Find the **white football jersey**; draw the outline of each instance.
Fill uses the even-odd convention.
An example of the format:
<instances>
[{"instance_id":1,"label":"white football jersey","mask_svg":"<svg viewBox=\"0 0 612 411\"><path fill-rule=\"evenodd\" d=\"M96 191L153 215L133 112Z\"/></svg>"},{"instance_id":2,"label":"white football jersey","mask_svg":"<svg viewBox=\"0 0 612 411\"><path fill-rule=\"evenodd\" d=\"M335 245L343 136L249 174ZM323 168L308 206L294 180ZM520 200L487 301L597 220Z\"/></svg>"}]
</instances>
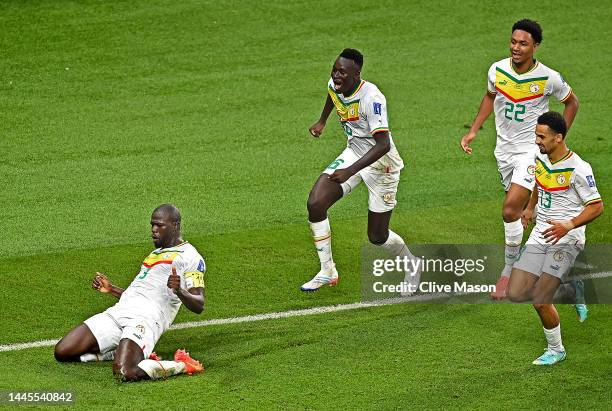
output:
<instances>
[{"instance_id":1,"label":"white football jersey","mask_svg":"<svg viewBox=\"0 0 612 411\"><path fill-rule=\"evenodd\" d=\"M181 301L167 285L168 278L171 274L173 266L181 279L181 287L185 289L204 287L204 273L206 269L204 259L190 243L184 242L174 247L156 249L147 256L143 262L139 273L128 287L124 290L118 303L110 309L111 313L115 312L120 316L142 316L156 322L162 326L162 332L166 330L172 323L181 305Z\"/></svg>"},{"instance_id":2,"label":"white football jersey","mask_svg":"<svg viewBox=\"0 0 612 411\"><path fill-rule=\"evenodd\" d=\"M603 201L597 189L591 166L570 150L566 156L553 164L547 155L537 154L535 175L538 192L536 228L540 233L549 227L548 220L569 220L579 215L586 205ZM570 231L560 242L577 242L584 244L586 226L581 226Z\"/></svg>"},{"instance_id":3,"label":"white football jersey","mask_svg":"<svg viewBox=\"0 0 612 411\"><path fill-rule=\"evenodd\" d=\"M506 58L493 64L488 71L488 92L495 94L494 107L497 136L496 153L523 153L533 150L535 143L535 129L538 117L549 110L549 97L553 96L558 100L562 102L571 96L571 88L563 79L559 73L536 61L535 66L528 72L521 74L516 73L512 66L511 58Z\"/></svg>"},{"instance_id":4,"label":"white football jersey","mask_svg":"<svg viewBox=\"0 0 612 411\"><path fill-rule=\"evenodd\" d=\"M385 97L375 85L363 80L352 95L345 97L342 93L335 93L333 81L331 78L328 83L328 92L335 106L343 130L347 138L347 146L357 155L362 158L375 144L375 133L385 131L389 132L391 146L390 151L370 166L374 169L386 172L392 172L401 170L404 164L396 148L389 130Z\"/></svg>"}]
</instances>

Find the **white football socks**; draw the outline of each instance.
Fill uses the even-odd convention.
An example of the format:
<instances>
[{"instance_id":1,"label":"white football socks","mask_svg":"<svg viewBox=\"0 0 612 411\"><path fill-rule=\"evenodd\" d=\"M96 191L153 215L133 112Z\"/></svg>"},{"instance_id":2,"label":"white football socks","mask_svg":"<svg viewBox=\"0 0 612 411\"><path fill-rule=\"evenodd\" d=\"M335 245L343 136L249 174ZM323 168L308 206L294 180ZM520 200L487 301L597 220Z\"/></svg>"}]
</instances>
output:
<instances>
[{"instance_id":1,"label":"white football socks","mask_svg":"<svg viewBox=\"0 0 612 411\"><path fill-rule=\"evenodd\" d=\"M411 275L414 276L418 270L417 264L422 264L422 260L414 256L406 245L404 241L401 236L394 232L389 229L389 235L387 241L380 246L388 250L393 254L402 258L407 257L407 260L411 262L413 266L409 266L411 269ZM417 284L419 280L417 277Z\"/></svg>"},{"instance_id":2,"label":"white football socks","mask_svg":"<svg viewBox=\"0 0 612 411\"><path fill-rule=\"evenodd\" d=\"M321 263L321 270L327 272L333 267L333 262L331 246L331 227L330 229L329 219L326 219L320 222L310 222L310 225L312 232L316 249Z\"/></svg>"},{"instance_id":3,"label":"white football socks","mask_svg":"<svg viewBox=\"0 0 612 411\"><path fill-rule=\"evenodd\" d=\"M518 256L520 251L523 234L524 229L520 219L516 220L516 221L509 223L504 222L505 240L505 266L502 272L502 276L510 277L512 267Z\"/></svg>"},{"instance_id":4,"label":"white football socks","mask_svg":"<svg viewBox=\"0 0 612 411\"><path fill-rule=\"evenodd\" d=\"M152 380L160 379L164 379L170 376L180 374L185 372L185 365L183 362L169 361L161 361L146 359L141 361L138 365Z\"/></svg>"},{"instance_id":5,"label":"white football socks","mask_svg":"<svg viewBox=\"0 0 612 411\"><path fill-rule=\"evenodd\" d=\"M114 360L115 352L115 350L111 350L103 354L97 353L87 353L80 356L80 361L83 362L107 361L109 361Z\"/></svg>"},{"instance_id":6,"label":"white football socks","mask_svg":"<svg viewBox=\"0 0 612 411\"><path fill-rule=\"evenodd\" d=\"M565 351L564 347L562 343L560 328L560 324L552 329L543 328L548 344L548 349L557 352L561 352Z\"/></svg>"}]
</instances>

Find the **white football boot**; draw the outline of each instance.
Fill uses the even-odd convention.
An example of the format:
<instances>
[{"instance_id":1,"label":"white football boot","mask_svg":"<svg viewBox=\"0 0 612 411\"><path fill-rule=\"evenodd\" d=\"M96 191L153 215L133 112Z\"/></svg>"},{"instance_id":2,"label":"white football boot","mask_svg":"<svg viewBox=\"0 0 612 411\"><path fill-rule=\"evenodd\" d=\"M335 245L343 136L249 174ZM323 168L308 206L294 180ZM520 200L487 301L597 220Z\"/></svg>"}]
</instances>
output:
<instances>
[{"instance_id":1,"label":"white football boot","mask_svg":"<svg viewBox=\"0 0 612 411\"><path fill-rule=\"evenodd\" d=\"M307 292L311 292L316 291L323 286L327 285L329 286L333 286L337 284L339 279L338 273L335 267L335 263L331 267L326 270L322 270L309 281L305 283L300 287L301 291Z\"/></svg>"}]
</instances>

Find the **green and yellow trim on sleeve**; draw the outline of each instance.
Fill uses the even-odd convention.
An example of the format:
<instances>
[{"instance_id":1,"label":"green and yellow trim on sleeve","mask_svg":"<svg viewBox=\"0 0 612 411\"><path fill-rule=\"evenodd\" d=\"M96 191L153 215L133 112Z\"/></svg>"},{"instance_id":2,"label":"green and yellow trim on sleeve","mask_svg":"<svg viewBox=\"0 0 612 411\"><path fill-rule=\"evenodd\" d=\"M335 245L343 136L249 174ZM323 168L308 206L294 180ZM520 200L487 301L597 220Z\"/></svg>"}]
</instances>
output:
<instances>
[{"instance_id":1,"label":"green and yellow trim on sleeve","mask_svg":"<svg viewBox=\"0 0 612 411\"><path fill-rule=\"evenodd\" d=\"M389 128L387 127L379 127L381 128L377 128L371 131L371 135L373 136L378 133L385 132L389 132Z\"/></svg>"},{"instance_id":2,"label":"green and yellow trim on sleeve","mask_svg":"<svg viewBox=\"0 0 612 411\"><path fill-rule=\"evenodd\" d=\"M204 288L205 284L204 283L204 273L200 271L193 271L189 272L185 272L183 275L185 279L185 284L187 289L196 288Z\"/></svg>"},{"instance_id":3,"label":"green and yellow trim on sleeve","mask_svg":"<svg viewBox=\"0 0 612 411\"><path fill-rule=\"evenodd\" d=\"M571 87L568 93L563 99L559 100L562 103L566 102L571 96L573 93L573 89L572 91Z\"/></svg>"},{"instance_id":4,"label":"green and yellow trim on sleeve","mask_svg":"<svg viewBox=\"0 0 612 411\"><path fill-rule=\"evenodd\" d=\"M593 204L602 203L603 201L601 197L599 198L595 198L597 199L590 200L585 203L584 202L584 206L587 206Z\"/></svg>"}]
</instances>

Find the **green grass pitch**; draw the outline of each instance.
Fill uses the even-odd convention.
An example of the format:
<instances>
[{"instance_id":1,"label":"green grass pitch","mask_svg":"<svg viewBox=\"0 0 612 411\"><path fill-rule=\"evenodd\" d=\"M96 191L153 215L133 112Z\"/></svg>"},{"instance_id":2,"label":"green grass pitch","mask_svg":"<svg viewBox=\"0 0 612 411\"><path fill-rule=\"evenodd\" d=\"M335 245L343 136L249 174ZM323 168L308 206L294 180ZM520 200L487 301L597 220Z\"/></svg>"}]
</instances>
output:
<instances>
[{"instance_id":1,"label":"green grass pitch","mask_svg":"<svg viewBox=\"0 0 612 411\"><path fill-rule=\"evenodd\" d=\"M410 243L502 243L501 194L493 153L495 131L489 119L474 144L474 156L466 157L458 143L474 116L486 86L486 71L491 63L507 55L511 24L524 16L538 20L544 28L544 40L537 57L563 74L580 99L580 111L568 137L570 147L592 164L604 201L612 196L609 125L612 9L601 3L556 1L500 3L442 1L382 1L365 3L326 1L134 1L130 2L10 1L0 2L0 192L1 216L0 278L2 282L0 345L57 338L81 321L114 302L90 289L92 273L103 270L116 284L127 287L151 247L148 224L151 210L162 202L175 202L183 212L184 234L207 257L207 308L200 317L181 309L177 322L238 316L359 301L359 250L366 241L366 194L364 188L334 206L330 214L341 285L312 294L299 293L299 286L316 272L318 263L306 221L306 197L319 173L345 146L341 131L331 118L322 139L311 139L306 129L319 117L332 62L343 47L357 47L365 54L364 78L377 84L387 97L392 133L405 163L391 227ZM184 346L207 365L206 374L154 382L117 385L108 364L56 364L50 347L0 353L0 391L69 389L76 393L76 409L206 408L291 409L492 409L607 409L612 400L612 310L606 305L592 306L589 321L579 325L570 306L559 307L568 359L557 367L535 368L530 363L546 344L536 314L529 306L404 304L311 316L171 331L161 338L156 351L166 356ZM608 212L587 228L589 243L612 244L612 215Z\"/></svg>"}]
</instances>

